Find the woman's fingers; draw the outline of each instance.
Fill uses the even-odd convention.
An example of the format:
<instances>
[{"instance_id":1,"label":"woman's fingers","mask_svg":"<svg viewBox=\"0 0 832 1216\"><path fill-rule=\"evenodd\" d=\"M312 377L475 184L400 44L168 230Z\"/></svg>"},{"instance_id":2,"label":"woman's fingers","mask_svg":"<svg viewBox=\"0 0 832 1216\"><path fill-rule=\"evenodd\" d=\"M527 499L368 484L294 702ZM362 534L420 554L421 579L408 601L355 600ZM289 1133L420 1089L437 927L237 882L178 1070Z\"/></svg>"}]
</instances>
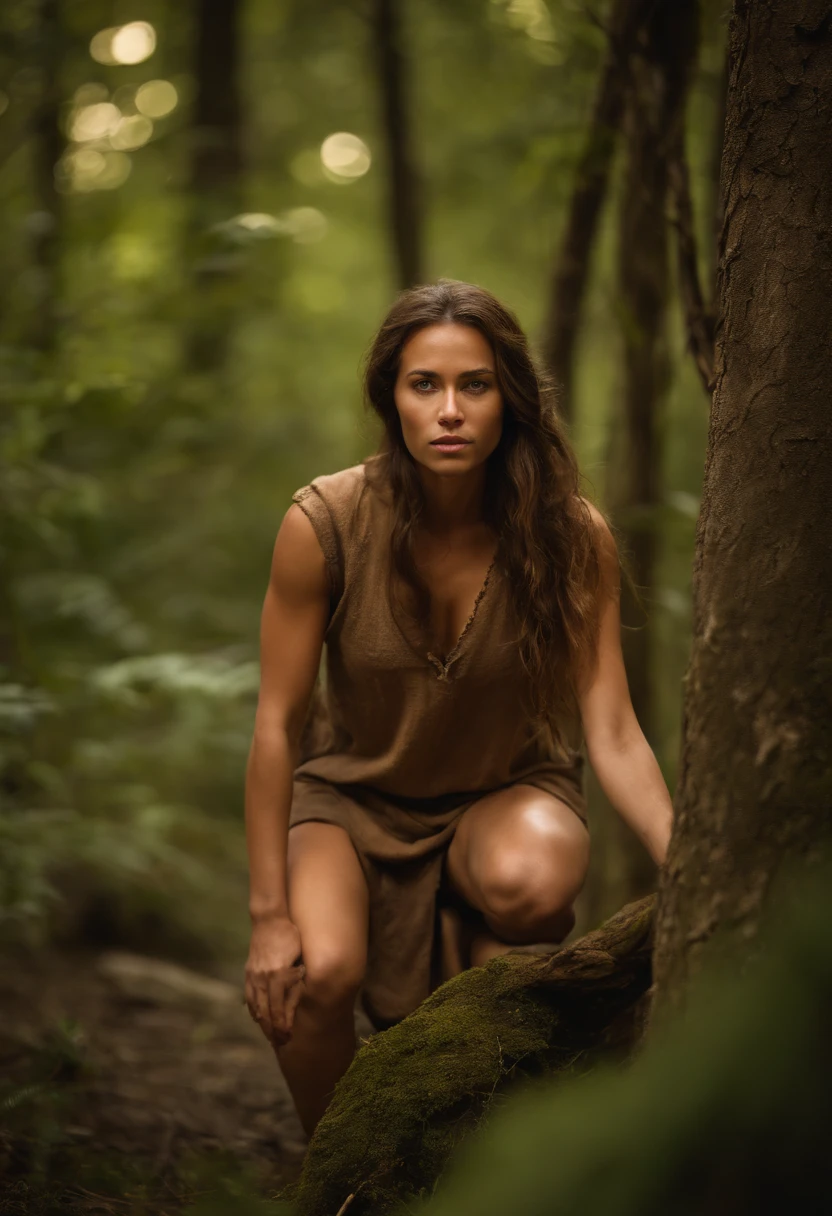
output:
<instances>
[{"instance_id":1,"label":"woman's fingers","mask_svg":"<svg viewBox=\"0 0 832 1216\"><path fill-rule=\"evenodd\" d=\"M302 962L261 976L246 976L245 997L250 1014L273 1046L280 1046L289 1041L297 1006L303 994L303 979L306 973Z\"/></svg>"},{"instance_id":2,"label":"woman's fingers","mask_svg":"<svg viewBox=\"0 0 832 1216\"><path fill-rule=\"evenodd\" d=\"M304 991L305 968L302 964L292 968L290 983L287 989L285 999L285 1012L288 1031L292 1029L296 1010Z\"/></svg>"},{"instance_id":3,"label":"woman's fingers","mask_svg":"<svg viewBox=\"0 0 832 1216\"><path fill-rule=\"evenodd\" d=\"M251 982L253 1000L249 1007L254 1019L267 1039L272 1043L274 1034L269 1006L268 992L264 983L257 978Z\"/></svg>"},{"instance_id":4,"label":"woman's fingers","mask_svg":"<svg viewBox=\"0 0 832 1216\"><path fill-rule=\"evenodd\" d=\"M285 1018L285 985L281 971L268 976L266 988L270 1021L273 1029L278 1035L284 1035L288 1029Z\"/></svg>"}]
</instances>

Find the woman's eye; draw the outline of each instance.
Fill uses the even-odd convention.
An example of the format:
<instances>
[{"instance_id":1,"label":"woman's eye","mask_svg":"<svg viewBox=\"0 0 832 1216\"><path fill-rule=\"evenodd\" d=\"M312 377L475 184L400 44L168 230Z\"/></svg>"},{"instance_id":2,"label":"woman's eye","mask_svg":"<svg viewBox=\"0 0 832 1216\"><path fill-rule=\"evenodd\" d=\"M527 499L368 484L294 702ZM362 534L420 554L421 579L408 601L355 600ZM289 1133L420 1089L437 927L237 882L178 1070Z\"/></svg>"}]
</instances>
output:
<instances>
[{"instance_id":1,"label":"woman's eye","mask_svg":"<svg viewBox=\"0 0 832 1216\"><path fill-rule=\"evenodd\" d=\"M421 380L414 383L414 387L419 391L426 391L420 386L427 386L428 389L432 387L432 382L428 380Z\"/></svg>"},{"instance_id":2,"label":"woman's eye","mask_svg":"<svg viewBox=\"0 0 832 1216\"><path fill-rule=\"evenodd\" d=\"M469 383L467 387L475 392L480 393L486 391L489 387L488 383L481 380L474 380Z\"/></svg>"}]
</instances>

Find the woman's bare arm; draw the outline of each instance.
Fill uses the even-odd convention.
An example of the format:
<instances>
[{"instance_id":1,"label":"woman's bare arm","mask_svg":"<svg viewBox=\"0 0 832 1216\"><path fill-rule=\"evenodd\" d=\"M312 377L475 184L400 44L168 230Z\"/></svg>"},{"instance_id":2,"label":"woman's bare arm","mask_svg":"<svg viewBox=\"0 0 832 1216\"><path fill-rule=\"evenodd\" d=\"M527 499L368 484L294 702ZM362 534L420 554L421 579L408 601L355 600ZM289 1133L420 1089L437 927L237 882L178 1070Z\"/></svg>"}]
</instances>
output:
<instances>
[{"instance_id":1,"label":"woman's bare arm","mask_svg":"<svg viewBox=\"0 0 832 1216\"><path fill-rule=\"evenodd\" d=\"M300 737L318 670L329 608L329 591L323 554L310 522L298 506L293 504L286 513L275 542L269 582L261 615L260 651L261 681L253 735L246 771L245 800L246 833L250 876L249 906L253 924L252 941L246 972L246 998L251 1012L273 1043L285 1042L290 1034L294 1010L301 993L302 970L297 966L301 950L300 938L289 917L286 876L287 837L294 768L297 762Z\"/></svg>"},{"instance_id":2,"label":"woman's bare arm","mask_svg":"<svg viewBox=\"0 0 832 1216\"><path fill-rule=\"evenodd\" d=\"M642 842L658 866L664 863L672 824L672 802L656 758L639 725L631 701L621 648L620 629L620 567L615 542L600 512L589 506L597 532L602 575L598 653L595 667L585 680L579 696L581 713L588 757L601 786L613 806Z\"/></svg>"}]
</instances>

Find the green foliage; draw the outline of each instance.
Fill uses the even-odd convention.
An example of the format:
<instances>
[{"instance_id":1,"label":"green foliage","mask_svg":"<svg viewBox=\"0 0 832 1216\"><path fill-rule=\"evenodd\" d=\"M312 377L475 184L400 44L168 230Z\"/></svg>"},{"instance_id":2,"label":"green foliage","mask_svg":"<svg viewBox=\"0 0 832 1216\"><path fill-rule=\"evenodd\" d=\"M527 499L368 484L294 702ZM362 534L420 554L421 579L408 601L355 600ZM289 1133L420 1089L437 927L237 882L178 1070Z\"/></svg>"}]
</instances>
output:
<instances>
[{"instance_id":1,"label":"green foliage","mask_svg":"<svg viewBox=\"0 0 832 1216\"><path fill-rule=\"evenodd\" d=\"M26 0L10 0L0 17L0 191L6 219L0 245L6 303L0 309L0 826L6 848L0 867L4 934L32 937L91 923L83 908L107 907L110 937L142 924L183 923L183 941L244 934L242 783L254 706L258 618L275 531L295 489L315 475L352 464L374 447L375 429L360 416L358 363L395 283L386 208L385 148L368 21L360 5L240 4L245 160L241 180L195 192L189 180L195 98L193 13L153 0L132 17L96 0L61 7L61 28L47 29L48 11ZM604 44L600 25L571 0L438 4L403 6L415 152L424 182L426 275L471 278L504 296L536 340L541 331L551 266ZM679 739L679 683L686 659L692 519L672 505L698 494L706 412L676 324L667 437L668 508L651 524L662 531L663 567L654 609L659 622L661 731L652 743L671 778ZM608 218L601 235L579 359L576 441L588 479L600 492L608 420L616 392L613 223ZM154 122L146 144L117 153L129 173L120 183L83 175L115 154L108 137L83 142L74 126L85 105L106 103L133 119L139 86L163 78L175 87L176 106ZM105 65L90 57L90 40L103 26L140 17L156 29L157 50L142 63ZM691 136L697 192L709 157L720 23L709 16L703 81L695 97ZM335 181L321 167L321 140L344 129L366 140L372 165L361 178ZM63 143L52 189L39 123L48 95L48 48L58 52L53 114Z\"/></svg>"},{"instance_id":2,"label":"green foliage","mask_svg":"<svg viewBox=\"0 0 832 1216\"><path fill-rule=\"evenodd\" d=\"M8 361L0 388L7 404L0 433L3 533L5 679L0 685L0 929L5 938L37 940L47 933L87 928L94 908L100 936L136 940L130 925L171 922L170 946L205 943L205 951L240 948L242 915L234 925L213 901L219 898L242 907L243 849L234 815L247 743L246 726L259 678L253 654L230 644L217 625L204 626L191 651L170 651L170 581L163 561L154 568L155 536L146 534L153 515L146 507L143 477L170 483L181 470L181 440L145 428L139 408L146 403L136 384L59 388L36 361ZM179 523L180 534L192 529L188 514Z\"/></svg>"}]
</instances>

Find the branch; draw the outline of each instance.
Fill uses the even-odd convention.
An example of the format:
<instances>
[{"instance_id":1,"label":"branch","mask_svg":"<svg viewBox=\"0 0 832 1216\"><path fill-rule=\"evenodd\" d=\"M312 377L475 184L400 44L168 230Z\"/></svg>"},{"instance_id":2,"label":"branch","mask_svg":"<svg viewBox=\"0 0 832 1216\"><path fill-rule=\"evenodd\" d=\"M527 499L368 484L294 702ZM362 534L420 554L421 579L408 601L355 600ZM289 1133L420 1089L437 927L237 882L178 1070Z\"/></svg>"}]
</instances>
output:
<instances>
[{"instance_id":1,"label":"branch","mask_svg":"<svg viewBox=\"0 0 832 1216\"><path fill-rule=\"evenodd\" d=\"M714 352L715 316L705 303L699 276L696 238L694 228L689 173L681 134L678 139L669 163L671 195L675 203L675 213L671 221L676 232L680 290L688 338L688 348L692 354L706 392L711 395L715 387Z\"/></svg>"}]
</instances>

